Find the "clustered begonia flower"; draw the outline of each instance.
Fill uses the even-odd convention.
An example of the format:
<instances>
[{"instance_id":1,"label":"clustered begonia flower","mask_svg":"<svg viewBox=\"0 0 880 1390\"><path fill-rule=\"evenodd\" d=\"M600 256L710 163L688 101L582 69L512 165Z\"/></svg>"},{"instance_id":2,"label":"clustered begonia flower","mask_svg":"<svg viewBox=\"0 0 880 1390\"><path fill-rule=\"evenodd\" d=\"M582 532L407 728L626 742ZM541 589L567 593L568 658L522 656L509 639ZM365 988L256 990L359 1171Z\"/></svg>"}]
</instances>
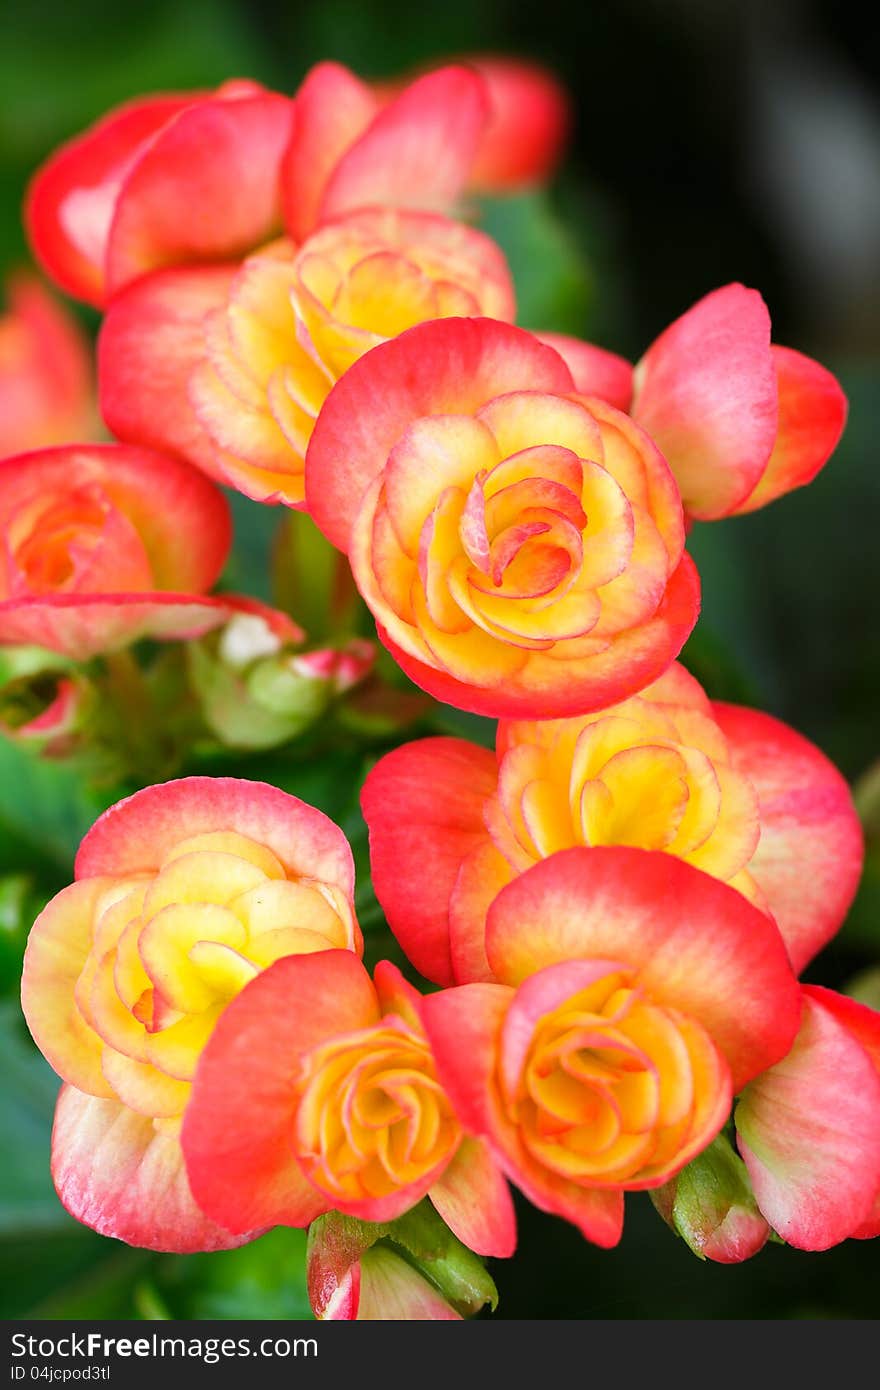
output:
<instances>
[{"instance_id":1,"label":"clustered begonia flower","mask_svg":"<svg viewBox=\"0 0 880 1390\"><path fill-rule=\"evenodd\" d=\"M358 953L363 945L352 903L354 876L350 849L341 831L320 812L271 786L232 779L195 777L144 789L104 813L83 841L76 863L76 882L53 898L32 928L25 960L21 998L29 1026L41 1050L64 1080L53 1132L53 1174L60 1197L72 1214L101 1232L147 1248L186 1251L238 1244L242 1236L212 1222L193 1201L179 1141L201 1053L227 1004L252 978L281 957L338 948Z\"/></svg>"},{"instance_id":2,"label":"clustered begonia flower","mask_svg":"<svg viewBox=\"0 0 880 1390\"><path fill-rule=\"evenodd\" d=\"M709 701L697 682L677 663L638 696L594 714L567 720L500 720L495 754L459 738L432 738L401 746L382 758L367 778L361 801L370 830L373 880L391 926L421 973L441 984L491 978L485 951L485 916L492 900L505 884L537 862L568 846L625 845L673 854L736 888L775 919L796 969L802 969L839 928L856 890L862 864L862 832L846 781L815 746L779 721L758 711ZM425 874L424 853L430 853L432 873ZM808 874L814 890L806 895L802 886Z\"/></svg>"},{"instance_id":3,"label":"clustered begonia flower","mask_svg":"<svg viewBox=\"0 0 880 1390\"><path fill-rule=\"evenodd\" d=\"M62 446L0 460L0 644L31 644L81 660L125 646L140 637L177 638L196 636L224 623L238 611L259 613L282 636L293 640L303 635L289 618L250 599L234 595L211 597L207 593L219 576L231 543L231 523L225 498L201 474L176 457L110 444Z\"/></svg>"},{"instance_id":4,"label":"clustered begonia flower","mask_svg":"<svg viewBox=\"0 0 880 1390\"><path fill-rule=\"evenodd\" d=\"M221 1250L279 1224L309 1229L308 1285L316 1317L459 1319L495 1302L480 1256L508 1257L516 1245L511 1185L603 1248L620 1240L626 1191L650 1190L659 1211L701 1256L730 1263L753 1256L773 1232L802 1250L880 1234L880 1013L797 977L840 928L862 869L862 836L846 782L815 745L769 714L712 701L676 659L698 619L700 582L684 543L688 523L748 512L811 480L831 455L845 423L846 397L825 367L770 340L770 315L758 292L733 283L704 297L656 339L638 364L571 336L515 328L515 291L502 250L468 222L468 195L526 188L551 174L568 132L568 97L532 63L478 55L403 82L368 85L336 62L316 65L292 98L239 79L210 92L151 96L117 109L51 157L32 182L25 215L37 260L62 289L103 309L98 381L103 419L122 443L19 450L67 438L83 408L83 372L68 331L41 290L30 288L0 325L0 383L18 456L0 460L0 645L49 649L67 662L45 675L46 709L20 720L15 735L60 748L77 723L82 662L145 638L211 638L188 647L188 669L208 726L231 746L269 748L293 736L372 669L376 649L355 631L297 656L282 649L303 635L293 620L246 597L212 596L232 539L221 481L257 501L303 509L345 558L385 646L404 673L436 700L499 720L494 751L451 736L419 739L381 757L361 792L375 892L412 968L441 988L425 995L387 960L368 973L354 907L353 855L341 829L304 801L263 783L198 776L147 788L106 811L82 841L73 884L54 897L31 929L21 988L33 1038L62 1079L51 1148L54 1183L69 1212L101 1233L156 1250Z\"/></svg>"},{"instance_id":5,"label":"clustered begonia flower","mask_svg":"<svg viewBox=\"0 0 880 1390\"><path fill-rule=\"evenodd\" d=\"M697 574L685 550L681 502L669 469L648 436L621 413L596 398L580 398L562 357L521 330L481 317L420 324L356 361L331 392L317 422L306 460L306 505L326 537L348 552L355 581L377 621L380 637L407 674L428 693L466 709L495 716L540 710L543 718L598 709L646 685L675 658L696 621L699 599Z\"/></svg>"}]
</instances>

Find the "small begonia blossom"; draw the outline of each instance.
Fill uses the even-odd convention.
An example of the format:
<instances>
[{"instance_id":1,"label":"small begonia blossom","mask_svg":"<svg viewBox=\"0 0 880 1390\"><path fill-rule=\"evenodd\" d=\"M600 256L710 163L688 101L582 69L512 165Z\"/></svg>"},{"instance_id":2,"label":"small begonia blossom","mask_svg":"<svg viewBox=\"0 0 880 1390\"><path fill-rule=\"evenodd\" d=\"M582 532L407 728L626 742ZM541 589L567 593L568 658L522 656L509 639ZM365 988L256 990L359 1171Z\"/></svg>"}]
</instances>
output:
<instances>
[{"instance_id":1,"label":"small begonia blossom","mask_svg":"<svg viewBox=\"0 0 880 1390\"><path fill-rule=\"evenodd\" d=\"M573 1222L587 1238L604 1247L618 1243L622 1227L625 1191L662 1186L712 1141L728 1118L732 1095L788 1051L798 1027L800 994L781 939L773 923L735 890L670 855L626 847L563 850L534 866L502 890L488 912L487 949L495 983L470 983L427 996L421 1009L442 1081L467 1131L486 1140L498 1165L536 1206Z\"/></svg>"},{"instance_id":2,"label":"small begonia blossom","mask_svg":"<svg viewBox=\"0 0 880 1390\"><path fill-rule=\"evenodd\" d=\"M770 315L759 292L733 283L707 295L667 328L648 349L635 370L632 414L662 449L678 481L686 511L693 519L708 520L752 511L812 480L827 461L840 439L846 421L847 401L834 375L815 361L791 349L770 343Z\"/></svg>"},{"instance_id":3,"label":"small begonia blossom","mask_svg":"<svg viewBox=\"0 0 880 1390\"><path fill-rule=\"evenodd\" d=\"M63 1079L53 1130L52 1171L59 1198L74 1217L100 1232L141 1247L182 1252L237 1245L249 1236L241 1226L233 1236L198 1209L189 1190L179 1138L200 1054L230 999L261 971L286 954L344 948L354 961L362 943L352 904L354 873L350 849L341 831L320 812L272 786L228 778L194 777L147 788L109 809L85 836L76 860L76 882L52 899L31 930L24 965L21 1006L39 1049Z\"/></svg>"},{"instance_id":4,"label":"small begonia blossom","mask_svg":"<svg viewBox=\"0 0 880 1390\"><path fill-rule=\"evenodd\" d=\"M219 576L232 541L229 508L222 494L200 473L179 459L120 444L62 446L0 460L0 645L36 645L80 661L117 649L143 636L165 639L197 636L228 621L235 612L258 613L281 636L293 640L303 635L288 617L250 599L233 595L212 597L205 594Z\"/></svg>"},{"instance_id":5,"label":"small begonia blossom","mask_svg":"<svg viewBox=\"0 0 880 1390\"><path fill-rule=\"evenodd\" d=\"M324 223L361 207L380 206L444 212L451 211L467 182L489 117L489 98L484 81L472 68L452 64L414 80L384 106L376 93L346 68L334 62L322 62L310 70L295 97L296 114L293 133L283 160L282 185L286 231L298 243Z\"/></svg>"},{"instance_id":6,"label":"small begonia blossom","mask_svg":"<svg viewBox=\"0 0 880 1390\"><path fill-rule=\"evenodd\" d=\"M7 280L7 311L0 315L0 458L94 435L98 422L94 399L89 354L85 338L74 320L35 277L21 272Z\"/></svg>"},{"instance_id":7,"label":"small begonia blossom","mask_svg":"<svg viewBox=\"0 0 880 1390\"><path fill-rule=\"evenodd\" d=\"M227 81L215 92L147 96L115 109L52 155L33 178L24 212L33 250L44 269L67 293L99 306L134 279L161 267L243 256L281 229L279 170L292 128L293 101L248 80Z\"/></svg>"},{"instance_id":8,"label":"small begonia blossom","mask_svg":"<svg viewBox=\"0 0 880 1390\"><path fill-rule=\"evenodd\" d=\"M751 1082L740 1097L735 1113L738 1146L747 1167L759 1210L770 1225L789 1244L801 1250L824 1250L850 1237L865 1239L880 1235L880 1012L826 988L809 985L802 987L802 1020L796 1039L786 1056Z\"/></svg>"},{"instance_id":9,"label":"small begonia blossom","mask_svg":"<svg viewBox=\"0 0 880 1390\"><path fill-rule=\"evenodd\" d=\"M101 407L109 427L121 438L146 446L177 450L212 475L259 501L304 505L304 457L316 418L334 382L370 348L427 319L479 315L511 321L515 315L513 287L504 257L493 241L478 231L436 214L378 208L356 212L319 229L297 250L289 240L278 241L246 260L241 268L182 268L145 278L112 302L100 338Z\"/></svg>"},{"instance_id":10,"label":"small begonia blossom","mask_svg":"<svg viewBox=\"0 0 880 1390\"><path fill-rule=\"evenodd\" d=\"M516 1237L509 1189L480 1141L465 1136L452 1105L438 1081L435 1063L421 1020L422 999L389 961L377 965L374 981L351 951L325 951L282 960L252 981L228 1007L200 1059L181 1139L194 1198L207 1216L235 1233L278 1223L302 1228L330 1210L371 1222L393 1221L427 1196L456 1237L478 1254L510 1255Z\"/></svg>"},{"instance_id":11,"label":"small begonia blossom","mask_svg":"<svg viewBox=\"0 0 880 1390\"><path fill-rule=\"evenodd\" d=\"M775 918L796 969L800 970L838 930L857 888L864 851L861 830L846 781L814 745L770 715L730 705L712 704L686 669L675 663L655 684L623 703L576 720L501 720L494 753L457 738L430 738L399 747L382 758L367 777L361 800L369 828L373 882L389 922L412 962L426 977L443 984L492 979L485 946L486 914L499 889L540 860L570 846L626 845L673 854L736 888Z\"/></svg>"},{"instance_id":12,"label":"small begonia blossom","mask_svg":"<svg viewBox=\"0 0 880 1390\"><path fill-rule=\"evenodd\" d=\"M828 460L840 439L847 417L847 400L836 378L818 362L796 351L770 342L770 315L761 294L736 282L707 294L664 331L648 349L634 370L624 359L588 343L562 335L540 334L566 358L579 390L598 395L625 410L651 435L669 463L680 489L686 514L693 520L712 520L753 511L794 489L810 483Z\"/></svg>"},{"instance_id":13,"label":"small begonia blossom","mask_svg":"<svg viewBox=\"0 0 880 1390\"><path fill-rule=\"evenodd\" d=\"M549 717L585 713L625 697L656 679L678 653L696 620L700 596L696 571L685 551L680 497L667 465L651 441L629 418L598 399L578 397L570 371L558 354L525 331L492 320L451 318L414 327L356 361L328 396L313 432L306 459L306 506L327 539L348 553L356 583L377 621L379 636L409 677L429 693L456 706L492 716Z\"/></svg>"}]
</instances>

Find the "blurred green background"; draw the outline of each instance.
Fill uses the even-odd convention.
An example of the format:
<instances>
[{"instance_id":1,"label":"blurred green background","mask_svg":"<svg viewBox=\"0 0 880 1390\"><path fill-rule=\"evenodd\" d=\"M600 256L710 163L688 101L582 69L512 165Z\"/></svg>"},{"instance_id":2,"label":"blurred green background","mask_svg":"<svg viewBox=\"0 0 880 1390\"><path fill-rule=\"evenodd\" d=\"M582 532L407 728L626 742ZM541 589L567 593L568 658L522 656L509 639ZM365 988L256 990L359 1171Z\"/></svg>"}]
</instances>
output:
<instances>
[{"instance_id":1,"label":"blurred green background","mask_svg":"<svg viewBox=\"0 0 880 1390\"><path fill-rule=\"evenodd\" d=\"M880 757L880 566L878 562L880 397L880 42L863 6L805 0L686 0L521 4L519 0L447 0L432 7L401 0L317 0L279 5L266 0L185 0L118 6L99 0L3 0L0 61L0 269L26 260L19 205L30 172L53 147L117 102L149 90L208 86L239 74L291 92L313 61L331 56L374 78L465 51L521 52L553 66L572 92L577 120L571 154L553 189L487 204L482 221L512 259L524 325L573 332L635 358L664 325L709 289L736 278L759 287L770 305L776 339L818 356L839 373L851 400L850 426L833 462L814 485L751 517L694 529L690 546L703 575L705 612L685 658L713 695L761 705L813 737L854 781ZM17 1010L17 987L25 930L43 901L70 879L75 845L106 800L61 768L34 763L7 743L0 746L0 1106L0 1284L7 1317L307 1317L301 1234L280 1229L238 1252L190 1257L154 1256L93 1235L65 1216L50 1186L47 1155L56 1080L33 1049ZM520 1252L496 1271L503 1318L845 1318L877 1315L880 1260L876 1244L852 1242L824 1255L805 1255L774 1245L740 1268L703 1265L661 1223L644 1195L629 1199L625 1239L613 1253L593 1250L570 1227L522 1207ZM367 880L365 831L356 805L360 781L379 749L338 741L216 763L216 769L273 780L334 815L356 844L363 924L382 922ZM839 988L880 963L880 799L875 790L865 882L850 921L809 975ZM229 575L239 589L266 593L265 554L278 514L236 499L237 541ZM433 727L462 727L463 721L446 712Z\"/></svg>"}]
</instances>

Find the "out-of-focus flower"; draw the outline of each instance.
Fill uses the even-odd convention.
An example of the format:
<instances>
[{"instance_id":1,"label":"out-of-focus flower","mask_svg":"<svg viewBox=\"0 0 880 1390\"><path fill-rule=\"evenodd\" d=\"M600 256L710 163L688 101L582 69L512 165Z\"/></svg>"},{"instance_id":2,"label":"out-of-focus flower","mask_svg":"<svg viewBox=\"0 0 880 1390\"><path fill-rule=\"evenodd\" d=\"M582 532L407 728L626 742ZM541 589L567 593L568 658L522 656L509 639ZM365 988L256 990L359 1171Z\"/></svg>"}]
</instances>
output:
<instances>
[{"instance_id":1,"label":"out-of-focus flower","mask_svg":"<svg viewBox=\"0 0 880 1390\"><path fill-rule=\"evenodd\" d=\"M723 1133L668 1183L651 1191L652 1202L669 1226L681 1236L698 1257L725 1264L741 1262L761 1251L770 1236L770 1228L757 1206L745 1166Z\"/></svg>"},{"instance_id":2,"label":"out-of-focus flower","mask_svg":"<svg viewBox=\"0 0 880 1390\"><path fill-rule=\"evenodd\" d=\"M287 232L299 243L322 224L352 210L372 205L449 212L466 184L489 117L489 99L484 80L471 68L452 64L414 80L384 106L374 91L343 66L324 61L310 70L295 97L296 118L281 172Z\"/></svg>"},{"instance_id":3,"label":"out-of-focus flower","mask_svg":"<svg viewBox=\"0 0 880 1390\"><path fill-rule=\"evenodd\" d=\"M0 684L0 734L48 758L64 757L74 750L94 705L94 693L87 683L73 673L49 670L18 677Z\"/></svg>"},{"instance_id":4,"label":"out-of-focus flower","mask_svg":"<svg viewBox=\"0 0 880 1390\"><path fill-rule=\"evenodd\" d=\"M53 154L33 178L26 205L26 220L34 253L48 274L68 293L98 305L146 272L168 266L243 256L281 229L279 170L292 127L293 101L249 81L237 80L224 83L216 92L147 96L117 108Z\"/></svg>"},{"instance_id":5,"label":"out-of-focus flower","mask_svg":"<svg viewBox=\"0 0 880 1390\"><path fill-rule=\"evenodd\" d=\"M307 1280L310 1302L316 1317L325 1320L456 1320L472 1316L488 1305L495 1309L498 1293L481 1260L456 1239L427 1202L423 1202L401 1218L392 1223L367 1223L332 1212L315 1220L308 1230Z\"/></svg>"},{"instance_id":6,"label":"out-of-focus flower","mask_svg":"<svg viewBox=\"0 0 880 1390\"><path fill-rule=\"evenodd\" d=\"M671 325L649 348L635 369L632 415L656 440L676 476L687 513L700 521L753 511L814 478L836 447L846 421L847 401L835 377L813 359L770 342L770 316L760 293L733 283L706 296Z\"/></svg>"},{"instance_id":7,"label":"out-of-focus flower","mask_svg":"<svg viewBox=\"0 0 880 1390\"><path fill-rule=\"evenodd\" d=\"M615 1245L622 1230L624 1191L661 1186L713 1140L728 1117L732 1094L787 1053L798 1027L799 994L780 936L772 922L733 889L668 854L616 847L564 850L537 864L501 891L488 912L487 951L495 982L467 984L426 997L422 1012L441 1078L467 1131L486 1139L499 1166L537 1206L571 1220L587 1238L603 1246Z\"/></svg>"},{"instance_id":8,"label":"out-of-focus flower","mask_svg":"<svg viewBox=\"0 0 880 1390\"><path fill-rule=\"evenodd\" d=\"M577 398L570 372L560 356L525 331L487 319L450 319L416 326L357 361L331 391L316 425L306 459L307 508L326 537L347 552L360 591L377 619L380 638L404 670L419 686L448 703L489 716L552 717L598 709L650 683L673 661L696 620L700 596L695 569L685 551L680 496L665 462L647 435L602 400Z\"/></svg>"},{"instance_id":9,"label":"out-of-focus flower","mask_svg":"<svg viewBox=\"0 0 880 1390\"><path fill-rule=\"evenodd\" d=\"M391 963L379 963L374 981L351 951L324 951L282 960L253 980L227 1008L202 1056L182 1129L182 1142L194 1198L209 1217L235 1233L275 1223L303 1227L330 1210L376 1223L394 1220L427 1196L446 1223L469 1248L480 1254L508 1255L514 1244L513 1210L509 1192L482 1142L464 1137L457 1117L437 1077L435 1063L421 1021L422 1000Z\"/></svg>"},{"instance_id":10,"label":"out-of-focus flower","mask_svg":"<svg viewBox=\"0 0 880 1390\"><path fill-rule=\"evenodd\" d=\"M849 1237L868 1238L880 1235L880 1012L831 990L811 985L802 987L802 1020L795 1042L785 1057L753 1080L740 1097L735 1114L738 1145L750 1177L759 1210L782 1239L802 1250L824 1250Z\"/></svg>"},{"instance_id":11,"label":"out-of-focus flower","mask_svg":"<svg viewBox=\"0 0 880 1390\"><path fill-rule=\"evenodd\" d=\"M551 178L561 158L571 125L571 104L566 90L551 71L536 63L517 57L479 53L463 55L460 61L479 72L488 92L489 114L469 176L468 185L476 191L489 194L502 194L545 182ZM398 81L373 84L373 90L383 102L390 102L403 90L404 84Z\"/></svg>"},{"instance_id":12,"label":"out-of-focus flower","mask_svg":"<svg viewBox=\"0 0 880 1390\"><path fill-rule=\"evenodd\" d=\"M247 1233L240 1226L234 1236L204 1216L192 1199L178 1137L200 1055L228 1001L264 968L289 953L362 948L352 902L354 876L350 849L340 829L314 808L268 785L226 778L192 778L144 789L104 813L84 839L76 861L76 882L55 896L34 924L26 951L22 984L22 1007L37 1045L65 1082L59 1098L53 1135L53 1175L60 1198L72 1215L103 1233L147 1248L184 1251L237 1245Z\"/></svg>"},{"instance_id":13,"label":"out-of-focus flower","mask_svg":"<svg viewBox=\"0 0 880 1390\"><path fill-rule=\"evenodd\" d=\"M640 696L578 720L500 721L495 754L459 738L430 738L392 750L369 773L361 801L369 827L373 881L389 922L410 957L426 977L444 984L491 978L485 948L486 912L498 890L534 863L565 847L617 844L666 851L731 884L775 918L797 971L837 932L855 893L864 856L861 829L846 781L818 749L786 725L758 711L710 702L697 682L677 663Z\"/></svg>"},{"instance_id":14,"label":"out-of-focus flower","mask_svg":"<svg viewBox=\"0 0 880 1390\"><path fill-rule=\"evenodd\" d=\"M171 638L197 636L227 621L235 611L258 612L280 634L292 640L303 635L287 617L243 596L206 596L223 567L231 540L229 509L221 493L197 471L179 459L121 445L76 445L44 450L0 460L0 644L36 645L81 661L126 645L140 637Z\"/></svg>"},{"instance_id":15,"label":"out-of-focus flower","mask_svg":"<svg viewBox=\"0 0 880 1390\"><path fill-rule=\"evenodd\" d=\"M7 311L0 316L0 457L94 436L97 425L89 356L84 336L73 319L33 275L22 273L10 277L6 285Z\"/></svg>"},{"instance_id":16,"label":"out-of-focus flower","mask_svg":"<svg viewBox=\"0 0 880 1390\"><path fill-rule=\"evenodd\" d=\"M501 250L484 234L435 214L377 208L357 212L320 229L298 249L283 240L247 259L240 270L179 269L144 279L113 302L100 338L101 404L107 423L118 436L134 443L173 449L254 499L302 506L304 456L318 412L335 381L370 348L426 319L478 315L512 321L515 295Z\"/></svg>"}]
</instances>

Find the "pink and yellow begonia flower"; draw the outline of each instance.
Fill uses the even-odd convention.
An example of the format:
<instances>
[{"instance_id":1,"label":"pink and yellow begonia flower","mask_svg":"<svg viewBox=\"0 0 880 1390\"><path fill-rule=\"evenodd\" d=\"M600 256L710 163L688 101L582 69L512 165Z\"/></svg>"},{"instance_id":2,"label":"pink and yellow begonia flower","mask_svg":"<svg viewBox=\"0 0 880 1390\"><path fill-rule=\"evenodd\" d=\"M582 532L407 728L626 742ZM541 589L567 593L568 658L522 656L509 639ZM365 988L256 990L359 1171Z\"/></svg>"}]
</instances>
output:
<instances>
[{"instance_id":1,"label":"pink and yellow begonia flower","mask_svg":"<svg viewBox=\"0 0 880 1390\"><path fill-rule=\"evenodd\" d=\"M490 319L451 319L418 325L360 358L333 388L315 425L306 460L306 506L326 538L348 553L357 585L376 619L380 638L407 674L427 692L451 704L491 716L553 717L595 710L634 692L659 676L677 654L696 621L700 595L695 568L684 550L684 525L678 490L662 456L645 433L602 400L578 397L569 369L558 354L524 331Z\"/></svg>"},{"instance_id":2,"label":"pink and yellow begonia flower","mask_svg":"<svg viewBox=\"0 0 880 1390\"><path fill-rule=\"evenodd\" d=\"M7 283L8 310L0 316L0 457L94 436L98 425L89 354L85 338L74 320L33 275L22 273L10 277Z\"/></svg>"},{"instance_id":3,"label":"pink and yellow begonia flower","mask_svg":"<svg viewBox=\"0 0 880 1390\"><path fill-rule=\"evenodd\" d=\"M54 153L33 178L24 213L34 253L46 272L69 294L99 306L134 279L161 267L243 256L277 232L281 225L279 170L292 129L293 101L251 82L242 80L225 82L216 92L146 96L117 108Z\"/></svg>"},{"instance_id":4,"label":"pink and yellow begonia flower","mask_svg":"<svg viewBox=\"0 0 880 1390\"><path fill-rule=\"evenodd\" d=\"M484 80L470 67L450 64L413 81L384 106L373 90L340 64L323 61L310 70L296 95L294 129L284 157L281 178L286 229L294 241L301 242L319 226L346 213L371 205L445 212L452 209L467 182L489 117L489 99Z\"/></svg>"},{"instance_id":5,"label":"pink and yellow begonia flower","mask_svg":"<svg viewBox=\"0 0 880 1390\"><path fill-rule=\"evenodd\" d=\"M678 483L687 515L694 520L711 520L750 512L813 480L834 451L845 426L848 402L836 378L822 365L797 351L770 342L770 315L761 294L736 282L707 294L664 331L648 349L632 373L624 359L608 354L606 398L626 410L649 432L666 457ZM579 371L589 372L597 349L572 338L556 344L570 365L577 382Z\"/></svg>"},{"instance_id":6,"label":"pink and yellow begonia flower","mask_svg":"<svg viewBox=\"0 0 880 1390\"><path fill-rule=\"evenodd\" d=\"M370 348L427 319L474 315L513 320L515 294L504 257L492 240L475 230L435 214L375 208L353 213L320 229L296 250L289 240L278 241L245 261L240 269L218 267L172 270L145 278L112 302L102 331L99 354L102 411L113 433L130 442L178 451L215 477L257 500L303 506L304 458L315 420L334 382Z\"/></svg>"},{"instance_id":7,"label":"pink and yellow begonia flower","mask_svg":"<svg viewBox=\"0 0 880 1390\"><path fill-rule=\"evenodd\" d=\"M422 1011L440 1076L467 1131L485 1139L502 1170L538 1208L564 1217L600 1246L613 1246L621 1235L625 1191L661 1186L713 1140L727 1119L733 1094L788 1052L798 1027L799 989L773 922L734 890L670 855L629 848L566 849L537 864L502 890L489 909L486 946L495 983L469 983L426 997Z\"/></svg>"},{"instance_id":8,"label":"pink and yellow begonia flower","mask_svg":"<svg viewBox=\"0 0 880 1390\"><path fill-rule=\"evenodd\" d=\"M392 750L369 773L361 800L369 828L373 881L390 924L418 970L442 984L492 978L486 957L485 926L488 906L505 883L563 847L619 844L667 852L732 885L775 917L796 969L800 970L837 931L854 896L863 860L862 834L846 781L816 747L770 715L734 706L710 703L698 683L677 663L640 696L578 720L500 721L495 753L457 738L430 738Z\"/></svg>"},{"instance_id":9,"label":"pink and yellow begonia flower","mask_svg":"<svg viewBox=\"0 0 880 1390\"><path fill-rule=\"evenodd\" d=\"M64 1081L54 1121L52 1171L59 1197L73 1216L106 1235L152 1249L191 1251L239 1244L247 1233L239 1226L235 1235L211 1221L192 1200L179 1139L200 1055L229 1001L262 970L286 954L341 948L352 954L362 948L352 902L354 874L350 849L341 831L316 809L269 785L226 778L195 777L148 788L107 810L85 837L76 860L76 882L52 899L32 929L24 960L22 1008L37 1045Z\"/></svg>"},{"instance_id":10,"label":"pink and yellow begonia flower","mask_svg":"<svg viewBox=\"0 0 880 1390\"><path fill-rule=\"evenodd\" d=\"M567 91L550 70L532 61L501 54L477 53L462 55L460 62L480 74L487 92L489 113L468 178L468 188L484 194L506 194L548 181L560 162L572 122L571 104ZM398 81L373 84L373 90L385 104L397 97L404 88L404 83Z\"/></svg>"},{"instance_id":11,"label":"pink and yellow begonia flower","mask_svg":"<svg viewBox=\"0 0 880 1390\"><path fill-rule=\"evenodd\" d=\"M783 1059L754 1079L743 1091L735 1111L737 1143L749 1173L757 1204L768 1223L789 1244L801 1250L823 1250L848 1238L866 1239L880 1235L880 1012L829 989L807 984L802 987L802 1020L794 1045Z\"/></svg>"},{"instance_id":12,"label":"pink and yellow begonia flower","mask_svg":"<svg viewBox=\"0 0 880 1390\"><path fill-rule=\"evenodd\" d=\"M232 539L229 509L221 493L200 473L179 459L135 448L112 444L63 446L0 460L0 645L36 645L80 661L119 648L143 636L164 639L197 636L228 621L237 612L257 613L281 636L293 641L303 635L287 616L250 599L233 595L210 597L206 593L220 575Z\"/></svg>"},{"instance_id":13,"label":"pink and yellow begonia flower","mask_svg":"<svg viewBox=\"0 0 880 1390\"><path fill-rule=\"evenodd\" d=\"M181 1135L193 1196L207 1216L233 1232L279 1224L304 1227L330 1210L371 1222L393 1221L427 1196L457 1238L481 1255L510 1255L516 1238L510 1192L481 1141L466 1137L440 1082L421 1020L422 999L388 961L377 965L374 981L351 951L324 952L283 959L252 981L227 1008L201 1057Z\"/></svg>"}]
</instances>

